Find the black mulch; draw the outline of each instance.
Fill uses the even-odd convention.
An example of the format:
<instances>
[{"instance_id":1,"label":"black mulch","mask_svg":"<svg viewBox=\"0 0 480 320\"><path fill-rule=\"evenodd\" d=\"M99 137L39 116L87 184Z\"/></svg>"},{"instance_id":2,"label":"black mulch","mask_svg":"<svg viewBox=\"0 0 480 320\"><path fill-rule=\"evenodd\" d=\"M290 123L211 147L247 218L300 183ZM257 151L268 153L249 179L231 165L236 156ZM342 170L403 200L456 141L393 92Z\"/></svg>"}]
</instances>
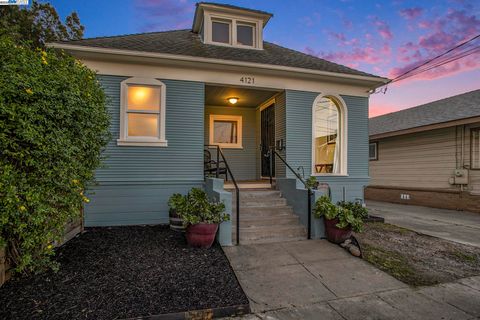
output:
<instances>
[{"instance_id":1,"label":"black mulch","mask_svg":"<svg viewBox=\"0 0 480 320\"><path fill-rule=\"evenodd\" d=\"M62 264L59 273L50 272L28 278L24 278L10 281L0 288L0 319L109 319L126 318L184 311L248 304L248 300L241 288L224 254L219 245L214 245L210 250L188 248L183 235L172 231L164 226L148 226L144 227L93 228L58 249L57 260Z\"/></svg>"}]
</instances>

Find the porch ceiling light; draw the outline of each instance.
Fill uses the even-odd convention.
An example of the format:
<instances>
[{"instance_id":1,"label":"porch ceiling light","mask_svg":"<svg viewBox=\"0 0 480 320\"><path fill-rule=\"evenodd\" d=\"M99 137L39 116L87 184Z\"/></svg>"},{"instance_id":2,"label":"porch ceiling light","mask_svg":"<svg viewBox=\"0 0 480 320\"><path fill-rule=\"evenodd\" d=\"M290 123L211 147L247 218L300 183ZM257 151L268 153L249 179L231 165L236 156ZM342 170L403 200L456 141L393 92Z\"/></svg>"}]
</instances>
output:
<instances>
[{"instance_id":1,"label":"porch ceiling light","mask_svg":"<svg viewBox=\"0 0 480 320\"><path fill-rule=\"evenodd\" d=\"M229 103L233 105L237 103L239 99L240 98L235 97L231 97L227 99Z\"/></svg>"}]
</instances>

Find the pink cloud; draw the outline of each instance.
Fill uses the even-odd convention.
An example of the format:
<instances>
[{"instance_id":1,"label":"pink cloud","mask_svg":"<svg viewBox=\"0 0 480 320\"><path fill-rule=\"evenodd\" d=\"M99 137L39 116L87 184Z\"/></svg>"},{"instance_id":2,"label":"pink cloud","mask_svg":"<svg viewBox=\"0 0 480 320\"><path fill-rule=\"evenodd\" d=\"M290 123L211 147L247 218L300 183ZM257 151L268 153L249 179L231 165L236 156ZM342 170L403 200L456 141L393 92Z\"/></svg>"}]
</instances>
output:
<instances>
[{"instance_id":1,"label":"pink cloud","mask_svg":"<svg viewBox=\"0 0 480 320\"><path fill-rule=\"evenodd\" d=\"M373 17L373 23L377 28L377 30L381 37L385 40L389 40L393 39L393 34L390 29L389 25L384 21L381 20L377 17Z\"/></svg>"},{"instance_id":2,"label":"pink cloud","mask_svg":"<svg viewBox=\"0 0 480 320\"><path fill-rule=\"evenodd\" d=\"M389 113L394 112L399 110L398 106L390 104L380 103L378 103L373 100L369 107L369 116L370 118Z\"/></svg>"},{"instance_id":3,"label":"pink cloud","mask_svg":"<svg viewBox=\"0 0 480 320\"><path fill-rule=\"evenodd\" d=\"M412 20L418 18L423 13L423 9L419 7L415 7L413 8L408 8L400 10L399 14L404 18L408 20Z\"/></svg>"},{"instance_id":4,"label":"pink cloud","mask_svg":"<svg viewBox=\"0 0 480 320\"><path fill-rule=\"evenodd\" d=\"M344 52L332 52L334 53L316 52L311 48L307 47L304 51L308 54L320 57L327 60L343 64L353 68L357 68L360 64L360 63L375 64L379 63L384 60L384 55L391 50L389 46L385 46L378 50L372 47L359 48L355 48L350 52L342 51Z\"/></svg>"}]
</instances>

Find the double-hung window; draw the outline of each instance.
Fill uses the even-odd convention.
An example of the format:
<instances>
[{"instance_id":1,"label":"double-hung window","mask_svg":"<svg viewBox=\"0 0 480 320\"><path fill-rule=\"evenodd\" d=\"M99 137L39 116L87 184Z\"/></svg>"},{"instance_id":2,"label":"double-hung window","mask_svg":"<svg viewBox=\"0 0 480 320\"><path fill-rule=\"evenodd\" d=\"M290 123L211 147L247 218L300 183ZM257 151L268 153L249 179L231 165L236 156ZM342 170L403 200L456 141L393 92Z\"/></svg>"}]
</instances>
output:
<instances>
[{"instance_id":1,"label":"double-hung window","mask_svg":"<svg viewBox=\"0 0 480 320\"><path fill-rule=\"evenodd\" d=\"M120 136L116 143L119 145L144 146L167 146L167 142L165 139L165 86L161 81L154 79L130 78L122 82L121 87L121 103L120 126Z\"/></svg>"},{"instance_id":2,"label":"double-hung window","mask_svg":"<svg viewBox=\"0 0 480 320\"><path fill-rule=\"evenodd\" d=\"M256 24L252 22L248 22L234 19L228 19L212 18L211 23L211 42L213 43L229 45L241 47L255 48L258 47L256 36Z\"/></svg>"},{"instance_id":3,"label":"double-hung window","mask_svg":"<svg viewBox=\"0 0 480 320\"><path fill-rule=\"evenodd\" d=\"M471 129L471 150L470 154L471 164L471 169L480 169L480 128L473 128L475 129Z\"/></svg>"},{"instance_id":4,"label":"double-hung window","mask_svg":"<svg viewBox=\"0 0 480 320\"><path fill-rule=\"evenodd\" d=\"M378 160L378 142L372 142L370 143L369 144L369 160Z\"/></svg>"}]
</instances>

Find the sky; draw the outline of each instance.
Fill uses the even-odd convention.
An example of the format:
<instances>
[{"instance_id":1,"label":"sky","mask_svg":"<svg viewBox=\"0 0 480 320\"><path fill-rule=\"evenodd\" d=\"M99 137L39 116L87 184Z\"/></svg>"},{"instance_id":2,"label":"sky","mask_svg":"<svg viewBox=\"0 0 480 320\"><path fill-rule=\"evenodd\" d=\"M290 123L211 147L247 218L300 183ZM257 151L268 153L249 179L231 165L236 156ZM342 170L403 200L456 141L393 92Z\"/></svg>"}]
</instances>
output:
<instances>
[{"instance_id":1,"label":"sky","mask_svg":"<svg viewBox=\"0 0 480 320\"><path fill-rule=\"evenodd\" d=\"M264 40L351 67L362 71L392 79L415 66L444 52L462 42L480 34L480 1L444 0L405 1L397 0L386 1L346 0L223 0L218 2L267 11L274 15L264 30ZM85 29L85 37L93 37L191 28L196 1L181 0L50 0L63 18L73 11L77 12ZM380 92L370 95L370 117L396 111L480 88L480 37L460 50L472 50L470 55L410 78L390 84Z\"/></svg>"}]
</instances>

